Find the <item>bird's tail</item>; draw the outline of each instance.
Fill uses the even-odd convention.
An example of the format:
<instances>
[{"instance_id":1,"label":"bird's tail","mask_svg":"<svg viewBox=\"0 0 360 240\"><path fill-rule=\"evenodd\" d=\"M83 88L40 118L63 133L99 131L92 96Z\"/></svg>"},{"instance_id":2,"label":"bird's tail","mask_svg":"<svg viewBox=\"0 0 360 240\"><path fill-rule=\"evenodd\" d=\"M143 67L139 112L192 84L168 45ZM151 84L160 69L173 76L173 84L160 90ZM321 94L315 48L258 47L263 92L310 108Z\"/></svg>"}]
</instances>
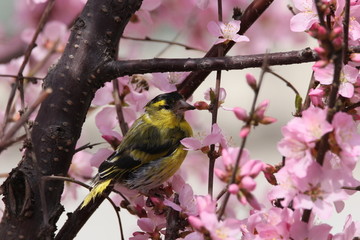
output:
<instances>
[{"instance_id":1,"label":"bird's tail","mask_svg":"<svg viewBox=\"0 0 360 240\"><path fill-rule=\"evenodd\" d=\"M80 208L81 209L85 207L87 205L99 195L101 195L104 191L110 184L112 179L109 179L96 183L90 192L85 198Z\"/></svg>"}]
</instances>

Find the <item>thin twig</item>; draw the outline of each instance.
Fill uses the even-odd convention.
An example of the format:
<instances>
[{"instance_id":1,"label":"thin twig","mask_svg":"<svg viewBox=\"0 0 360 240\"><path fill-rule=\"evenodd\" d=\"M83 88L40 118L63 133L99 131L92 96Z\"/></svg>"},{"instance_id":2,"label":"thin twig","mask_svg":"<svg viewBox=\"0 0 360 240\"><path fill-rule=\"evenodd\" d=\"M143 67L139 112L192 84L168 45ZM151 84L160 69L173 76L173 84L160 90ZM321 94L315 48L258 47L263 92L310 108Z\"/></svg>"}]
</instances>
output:
<instances>
[{"instance_id":1,"label":"thin twig","mask_svg":"<svg viewBox=\"0 0 360 240\"><path fill-rule=\"evenodd\" d=\"M345 7L344 11L345 11L343 22L343 61L345 65L348 63L348 48L349 34L349 30L350 8L350 0L346 0L345 3Z\"/></svg>"},{"instance_id":2,"label":"thin twig","mask_svg":"<svg viewBox=\"0 0 360 240\"><path fill-rule=\"evenodd\" d=\"M311 103L311 100L309 94L311 90L311 89L315 89L317 87L318 83L318 82L315 81L314 72L312 72L311 78L309 83L308 88L304 102L302 106L302 110L308 109Z\"/></svg>"},{"instance_id":3,"label":"thin twig","mask_svg":"<svg viewBox=\"0 0 360 240\"><path fill-rule=\"evenodd\" d=\"M99 145L100 144L102 143L95 143L93 144L87 143L83 145L75 149L75 150L74 154L88 148L91 149L95 146Z\"/></svg>"},{"instance_id":4,"label":"thin twig","mask_svg":"<svg viewBox=\"0 0 360 240\"><path fill-rule=\"evenodd\" d=\"M221 82L221 69L216 72L215 96L214 100L213 98L211 113L212 117L211 131L213 131L213 127L217 122L218 111L219 105L220 90ZM208 193L212 198L213 194L214 171L215 166L215 162L218 157L218 153L216 153L215 148L215 144L211 144L213 145L210 145L210 150L208 154L209 158L209 166L208 187ZM218 0L217 2L218 14L218 22L222 22L223 17L222 16L222 0ZM222 57L224 53L223 48L219 48L218 53L218 57ZM219 146L219 149L221 149L221 146Z\"/></svg>"},{"instance_id":5,"label":"thin twig","mask_svg":"<svg viewBox=\"0 0 360 240\"><path fill-rule=\"evenodd\" d=\"M49 88L42 91L39 96L34 102L25 112L20 118L19 120L15 122L15 123L5 135L0 143L0 152L6 148L3 147L8 146L8 143L19 129L20 127L24 125L30 116L37 108L52 92L53 91Z\"/></svg>"},{"instance_id":6,"label":"thin twig","mask_svg":"<svg viewBox=\"0 0 360 240\"><path fill-rule=\"evenodd\" d=\"M6 141L2 143L0 143L0 149L7 149L10 146L21 141L25 140L27 136L25 135L27 134L24 134L20 136L13 139L9 139ZM1 153L2 150L0 150Z\"/></svg>"},{"instance_id":7,"label":"thin twig","mask_svg":"<svg viewBox=\"0 0 360 240\"><path fill-rule=\"evenodd\" d=\"M169 44L161 50L158 54L156 54L155 58L158 58L159 57L165 52L173 45ZM181 31L178 31L176 35L173 37L172 42L176 41L180 35L181 33Z\"/></svg>"},{"instance_id":8,"label":"thin twig","mask_svg":"<svg viewBox=\"0 0 360 240\"><path fill-rule=\"evenodd\" d=\"M160 39L157 39L151 38L147 36L144 38L139 38L127 36L122 36L123 39L138 41L147 41L152 42L163 43L171 45L175 45L178 46L183 47L187 50L193 50L202 52L206 52L204 50L189 46L189 45L184 44L173 41L164 40Z\"/></svg>"},{"instance_id":9,"label":"thin twig","mask_svg":"<svg viewBox=\"0 0 360 240\"><path fill-rule=\"evenodd\" d=\"M358 107L360 107L360 102L357 102L353 104L345 107L343 110L345 112L347 112Z\"/></svg>"},{"instance_id":10,"label":"thin twig","mask_svg":"<svg viewBox=\"0 0 360 240\"><path fill-rule=\"evenodd\" d=\"M296 95L300 95L300 94L296 88L288 81L284 78L275 72L273 71L272 71L269 67L266 71L271 74L275 76L279 79L281 80L289 87L294 91Z\"/></svg>"},{"instance_id":11,"label":"thin twig","mask_svg":"<svg viewBox=\"0 0 360 240\"><path fill-rule=\"evenodd\" d=\"M218 14L218 21L221 22L223 21L222 6L222 0L218 0L217 2Z\"/></svg>"},{"instance_id":12,"label":"thin twig","mask_svg":"<svg viewBox=\"0 0 360 240\"><path fill-rule=\"evenodd\" d=\"M50 57L55 53L56 53L56 49L58 46L60 42L60 41L59 37L54 43L42 60L37 63L30 71L28 74L28 75L32 76L38 72L45 64L49 62Z\"/></svg>"},{"instance_id":13,"label":"thin twig","mask_svg":"<svg viewBox=\"0 0 360 240\"><path fill-rule=\"evenodd\" d=\"M293 15L295 16L296 14L293 7L289 4L287 6L288 9L292 14Z\"/></svg>"},{"instance_id":14,"label":"thin twig","mask_svg":"<svg viewBox=\"0 0 360 240\"><path fill-rule=\"evenodd\" d=\"M55 3L55 0L49 0L45 9L41 16L40 20L37 27L32 39L29 44L26 50L24 55L24 59L19 69L18 73L18 77L17 81L19 85L20 96L22 108L23 111L25 107L24 97L23 80L23 72L30 58L32 50L36 47L36 41L46 22L48 18Z\"/></svg>"},{"instance_id":15,"label":"thin twig","mask_svg":"<svg viewBox=\"0 0 360 240\"><path fill-rule=\"evenodd\" d=\"M7 127L10 120L10 114L12 107L12 102L15 97L17 86L16 82L11 84L11 89L7 103L5 112L4 117L2 129L1 134L1 139L2 139L5 133Z\"/></svg>"},{"instance_id":16,"label":"thin twig","mask_svg":"<svg viewBox=\"0 0 360 240\"><path fill-rule=\"evenodd\" d=\"M343 186L342 189L349 190L360 191L360 186L352 187L347 186Z\"/></svg>"},{"instance_id":17,"label":"thin twig","mask_svg":"<svg viewBox=\"0 0 360 240\"><path fill-rule=\"evenodd\" d=\"M253 100L249 116L251 116L247 122L246 125L250 127L253 119L252 119L254 115L257 101L264 77L266 70L268 67L267 62L267 58L265 58L264 61L257 88L254 90L255 94ZM241 142L240 149L235 162L233 171L231 177L231 178L227 186L227 187L233 183L235 183L241 158L248 138L248 134L247 136L243 137ZM221 207L220 208L218 214L218 219L220 220L225 212L226 207L230 197L230 193L228 191L225 193L225 197Z\"/></svg>"},{"instance_id":18,"label":"thin twig","mask_svg":"<svg viewBox=\"0 0 360 240\"><path fill-rule=\"evenodd\" d=\"M30 76L22 76L22 79L26 79L32 82L35 82L39 80L43 80L43 78ZM13 78L17 78L17 76L16 75L6 74L0 74L0 77Z\"/></svg>"},{"instance_id":19,"label":"thin twig","mask_svg":"<svg viewBox=\"0 0 360 240\"><path fill-rule=\"evenodd\" d=\"M113 83L113 94L116 110L117 115L119 124L121 130L124 137L129 128L128 125L125 120L124 117L122 109L122 105L119 94L119 86L117 78L112 81Z\"/></svg>"},{"instance_id":20,"label":"thin twig","mask_svg":"<svg viewBox=\"0 0 360 240\"><path fill-rule=\"evenodd\" d=\"M320 0L315 0L315 4L319 20L320 24L327 29L327 26L324 19L324 13L321 8L323 4L324 3Z\"/></svg>"}]
</instances>

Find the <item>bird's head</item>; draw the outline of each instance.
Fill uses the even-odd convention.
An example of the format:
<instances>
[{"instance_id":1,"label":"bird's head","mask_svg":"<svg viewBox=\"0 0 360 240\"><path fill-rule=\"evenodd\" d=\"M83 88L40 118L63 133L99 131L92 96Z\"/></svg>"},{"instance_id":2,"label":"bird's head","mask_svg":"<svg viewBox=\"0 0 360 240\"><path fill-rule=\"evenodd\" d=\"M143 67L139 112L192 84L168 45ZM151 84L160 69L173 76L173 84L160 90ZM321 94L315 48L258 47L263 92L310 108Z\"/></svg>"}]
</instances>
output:
<instances>
[{"instance_id":1,"label":"bird's head","mask_svg":"<svg viewBox=\"0 0 360 240\"><path fill-rule=\"evenodd\" d=\"M185 110L186 111L195 109L195 107L191 105L186 102L182 95L181 95L177 92L171 92L169 93L161 94L157 96L149 102L147 104L145 107L146 112L151 115L156 115L160 117L166 117L170 115L173 115L179 118L183 118Z\"/></svg>"}]
</instances>

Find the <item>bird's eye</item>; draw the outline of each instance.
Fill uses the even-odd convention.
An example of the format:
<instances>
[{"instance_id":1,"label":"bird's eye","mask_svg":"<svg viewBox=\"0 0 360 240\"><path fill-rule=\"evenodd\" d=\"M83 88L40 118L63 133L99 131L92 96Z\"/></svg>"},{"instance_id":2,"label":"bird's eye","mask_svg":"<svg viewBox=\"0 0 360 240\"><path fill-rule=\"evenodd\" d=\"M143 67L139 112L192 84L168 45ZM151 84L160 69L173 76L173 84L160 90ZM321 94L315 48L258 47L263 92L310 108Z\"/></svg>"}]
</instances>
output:
<instances>
[{"instance_id":1,"label":"bird's eye","mask_svg":"<svg viewBox=\"0 0 360 240\"><path fill-rule=\"evenodd\" d=\"M170 109L170 106L167 104L166 104L162 106L164 107L162 108L169 109Z\"/></svg>"}]
</instances>

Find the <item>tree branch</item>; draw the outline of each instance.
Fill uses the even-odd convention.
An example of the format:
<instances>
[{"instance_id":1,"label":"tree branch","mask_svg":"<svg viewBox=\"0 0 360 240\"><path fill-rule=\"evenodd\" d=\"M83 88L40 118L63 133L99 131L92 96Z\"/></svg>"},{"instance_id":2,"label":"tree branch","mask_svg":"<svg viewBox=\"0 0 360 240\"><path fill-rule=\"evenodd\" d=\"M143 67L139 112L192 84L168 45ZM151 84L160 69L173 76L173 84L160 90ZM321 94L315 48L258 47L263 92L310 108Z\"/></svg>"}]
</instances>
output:
<instances>
[{"instance_id":1,"label":"tree branch","mask_svg":"<svg viewBox=\"0 0 360 240\"><path fill-rule=\"evenodd\" d=\"M127 75L148 73L157 72L195 71L200 69L207 72L219 70L246 69L245 68L261 67L266 55L269 66L278 65L285 65L303 63L316 61L319 59L316 52L308 48L302 50L296 51L274 53L268 54L246 55L242 56L222 57L186 58L188 59L171 59L161 58L141 60L113 61L107 63L104 67L106 74L110 74L106 78L114 78Z\"/></svg>"},{"instance_id":2,"label":"tree branch","mask_svg":"<svg viewBox=\"0 0 360 240\"><path fill-rule=\"evenodd\" d=\"M140 60L112 61L108 62L104 67L104 71L107 75L106 79L111 79L128 75L161 72L183 72L200 70L208 72L220 70L235 70L250 68L261 67L266 56L269 66L298 64L317 61L319 58L315 51L314 51L309 48L295 51L250 55L243 55L227 57L210 57L198 58L176 59L161 58ZM360 52L360 45L349 49L349 53L356 53ZM178 87L181 88L182 84Z\"/></svg>"},{"instance_id":3,"label":"tree branch","mask_svg":"<svg viewBox=\"0 0 360 240\"><path fill-rule=\"evenodd\" d=\"M141 6L141 0L125 0L121 1L103 0L89 0L85 6L83 11L74 24L70 38L62 56L54 68L50 70L44 81L44 88L50 88L54 91L43 102L34 123L31 135L31 142L27 147L25 154L18 167L13 170L3 185L4 193L5 210L0 227L0 239L53 239L56 228L56 223L64 208L59 204L64 184L60 181L48 181L43 184L39 184L44 176L66 176L75 150L75 145L80 135L82 126L95 92L105 81L100 69L105 63L115 59L116 52L119 41L125 27L133 13ZM82 215L77 217L79 222L85 222L98 205L94 204ZM48 218L42 217L46 211ZM76 235L78 229L71 234Z\"/></svg>"}]
</instances>

